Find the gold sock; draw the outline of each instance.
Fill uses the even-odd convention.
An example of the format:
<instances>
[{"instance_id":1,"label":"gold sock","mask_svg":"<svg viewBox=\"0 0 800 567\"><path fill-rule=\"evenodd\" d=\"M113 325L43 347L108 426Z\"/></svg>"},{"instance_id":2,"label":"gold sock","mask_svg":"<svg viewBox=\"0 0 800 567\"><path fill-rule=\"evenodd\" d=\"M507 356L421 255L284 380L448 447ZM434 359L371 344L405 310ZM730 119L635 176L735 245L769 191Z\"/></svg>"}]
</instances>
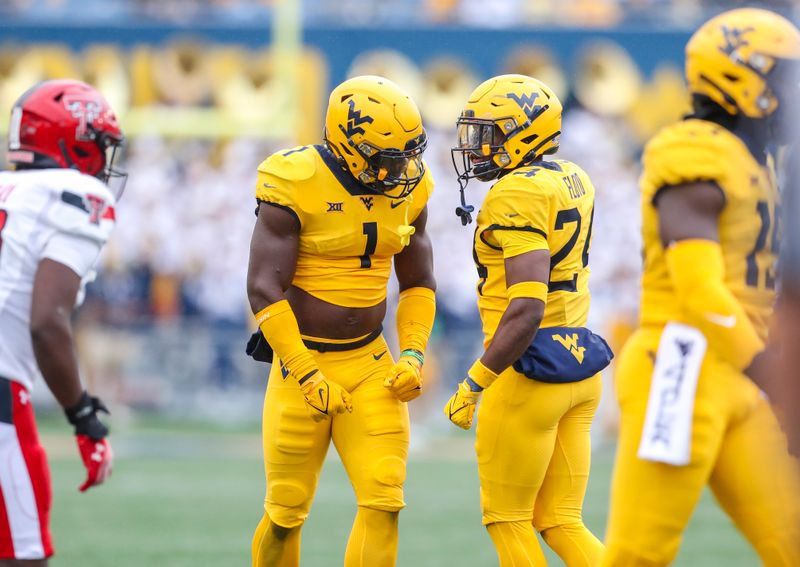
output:
<instances>
[{"instance_id":1,"label":"gold sock","mask_svg":"<svg viewBox=\"0 0 800 567\"><path fill-rule=\"evenodd\" d=\"M394 567L396 563L398 546L398 513L359 507L348 542L345 554L344 567Z\"/></svg>"},{"instance_id":2,"label":"gold sock","mask_svg":"<svg viewBox=\"0 0 800 567\"><path fill-rule=\"evenodd\" d=\"M272 523L265 512L255 531L252 543L252 567L299 567L301 526L294 528L284 528Z\"/></svg>"},{"instance_id":3,"label":"gold sock","mask_svg":"<svg viewBox=\"0 0 800 567\"><path fill-rule=\"evenodd\" d=\"M521 521L517 522L498 522L487 525L487 530L494 543L500 563L500 567L545 567L547 563L531 522Z\"/></svg>"},{"instance_id":4,"label":"gold sock","mask_svg":"<svg viewBox=\"0 0 800 567\"><path fill-rule=\"evenodd\" d=\"M547 529L542 532L542 537L550 548L557 553L566 565L578 567L593 567L600 564L605 549L602 543L581 523L558 526Z\"/></svg>"}]
</instances>

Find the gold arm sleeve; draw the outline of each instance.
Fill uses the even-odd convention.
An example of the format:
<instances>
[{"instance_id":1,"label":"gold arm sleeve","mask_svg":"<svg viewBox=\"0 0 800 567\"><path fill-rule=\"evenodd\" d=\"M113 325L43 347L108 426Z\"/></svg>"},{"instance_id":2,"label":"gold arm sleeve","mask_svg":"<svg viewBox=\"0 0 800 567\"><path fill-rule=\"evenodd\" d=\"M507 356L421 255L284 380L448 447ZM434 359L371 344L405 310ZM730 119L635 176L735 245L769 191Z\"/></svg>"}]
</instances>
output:
<instances>
[{"instance_id":1,"label":"gold arm sleeve","mask_svg":"<svg viewBox=\"0 0 800 567\"><path fill-rule=\"evenodd\" d=\"M259 328L277 356L285 366L295 377L301 385L318 371L317 365L312 355L303 343L296 318L287 300L282 300L268 306L257 313L255 317Z\"/></svg>"},{"instance_id":2,"label":"gold arm sleeve","mask_svg":"<svg viewBox=\"0 0 800 567\"><path fill-rule=\"evenodd\" d=\"M435 303L435 294L433 290L423 287L412 287L401 292L396 315L396 322L400 348L402 352L411 349L424 354L433 326L436 308Z\"/></svg>"},{"instance_id":3,"label":"gold arm sleeve","mask_svg":"<svg viewBox=\"0 0 800 567\"><path fill-rule=\"evenodd\" d=\"M711 240L689 239L676 242L666 250L666 258L671 278L684 311L689 321L704 333L712 350L740 370L745 369L765 346L741 305L724 282L724 266L722 252L719 244Z\"/></svg>"}]
</instances>

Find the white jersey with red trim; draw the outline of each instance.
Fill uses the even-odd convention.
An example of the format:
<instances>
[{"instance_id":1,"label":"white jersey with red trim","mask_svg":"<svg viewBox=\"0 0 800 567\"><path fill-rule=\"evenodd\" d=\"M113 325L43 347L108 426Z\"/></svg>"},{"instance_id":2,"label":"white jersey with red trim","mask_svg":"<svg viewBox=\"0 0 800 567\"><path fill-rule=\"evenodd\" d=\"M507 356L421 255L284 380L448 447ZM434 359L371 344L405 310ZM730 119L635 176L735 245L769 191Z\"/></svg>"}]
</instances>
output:
<instances>
[{"instance_id":1,"label":"white jersey with red trim","mask_svg":"<svg viewBox=\"0 0 800 567\"><path fill-rule=\"evenodd\" d=\"M82 278L81 288L94 277L93 269L100 251L107 240L115 222L115 199L105 184L95 178L67 168L0 172L0 376L20 383L30 390L39 372L34 355L30 333L30 314L34 280L40 261L47 258L66 265Z\"/></svg>"}]
</instances>

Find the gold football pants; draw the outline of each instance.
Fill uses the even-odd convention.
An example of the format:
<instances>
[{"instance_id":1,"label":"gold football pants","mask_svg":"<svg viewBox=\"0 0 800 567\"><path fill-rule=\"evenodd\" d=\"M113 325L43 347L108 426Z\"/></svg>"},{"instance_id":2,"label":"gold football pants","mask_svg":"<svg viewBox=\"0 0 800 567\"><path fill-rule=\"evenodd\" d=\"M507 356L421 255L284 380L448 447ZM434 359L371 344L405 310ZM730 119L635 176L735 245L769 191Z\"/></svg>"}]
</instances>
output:
<instances>
[{"instance_id":1,"label":"gold football pants","mask_svg":"<svg viewBox=\"0 0 800 567\"><path fill-rule=\"evenodd\" d=\"M515 553L511 544L506 554L497 543L505 538L498 537L489 529L503 563L504 555L512 558L507 564L529 565L513 558L521 554L541 556L531 526L542 533L548 543L563 559L574 558L570 564L593 564L602 552L602 545L582 524L582 506L589 475L591 455L590 428L601 395L601 378L599 374L585 381L563 384L550 384L531 380L509 368L484 394L478 410L476 445L481 491L483 523L488 526L499 523L514 523L520 527L508 531L530 531L519 540L526 542Z\"/></svg>"},{"instance_id":2,"label":"gold football pants","mask_svg":"<svg viewBox=\"0 0 800 567\"><path fill-rule=\"evenodd\" d=\"M616 376L616 390L621 413L620 434L611 491L611 501L606 538L607 551L603 566L659 566L669 564L676 556L684 529L705 485L709 484L719 503L755 548L766 566L800 566L800 481L798 465L788 454L785 439L771 408L758 389L746 376L708 352L703 363L697 386L692 427L690 463L683 467L641 460L637 457L661 330L650 328L636 331L620 355Z\"/></svg>"},{"instance_id":3,"label":"gold football pants","mask_svg":"<svg viewBox=\"0 0 800 567\"><path fill-rule=\"evenodd\" d=\"M328 447L332 439L354 488L358 506L387 511L398 511L404 507L403 495L409 436L409 422L406 404L400 402L381 384L394 361L382 336L365 346L352 351L319 353L312 351L321 371L328 380L335 381L352 394L353 412L340 414L316 423L309 417L300 388L294 379L283 379L279 364L272 364L263 411L263 440L267 489L265 501L265 509L271 521L280 526L289 528L301 525L308 515Z\"/></svg>"}]
</instances>

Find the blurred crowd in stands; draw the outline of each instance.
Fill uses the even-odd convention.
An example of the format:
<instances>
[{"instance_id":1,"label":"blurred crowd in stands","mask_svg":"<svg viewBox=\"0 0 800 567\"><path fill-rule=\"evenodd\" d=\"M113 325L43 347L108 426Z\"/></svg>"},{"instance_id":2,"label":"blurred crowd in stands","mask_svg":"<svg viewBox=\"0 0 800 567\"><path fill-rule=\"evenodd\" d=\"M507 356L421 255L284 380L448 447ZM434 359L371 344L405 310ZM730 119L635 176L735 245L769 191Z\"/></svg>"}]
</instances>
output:
<instances>
[{"instance_id":1,"label":"blurred crowd in stands","mask_svg":"<svg viewBox=\"0 0 800 567\"><path fill-rule=\"evenodd\" d=\"M179 39L162 43L136 46L90 45L78 51L59 45L0 44L0 116L6 116L13 100L34 81L65 76L81 78L99 86L117 110L128 138L123 164L131 176L118 208L118 224L81 313L81 342L88 379L115 404L137 408L170 409L172 415L246 416L243 403L257 416L265 370L242 355L252 324L244 290L249 242L254 219L256 168L263 158L282 147L319 142L329 78L327 63L313 49L305 49L299 66L303 88L297 92L299 122L292 127L282 119L284 87L269 50ZM598 191L591 257L593 302L591 325L618 348L635 321L640 263L638 178L641 144L660 127L689 109L678 62L668 62L644 76L629 53L618 44L591 40L568 65L542 46L523 45L499 58L497 71L526 73L542 79L558 93L565 105L561 157L576 161L589 173ZM466 58L434 57L419 63L396 51L383 49L359 54L351 63L348 74L383 74L403 85L420 105L430 141L425 158L437 185L429 207L430 232L435 250L439 302L432 354L426 362L428 386L460 379L482 345L474 294L476 276L471 253L473 228L462 227L454 212L459 197L450 155L456 117L469 92L483 79ZM0 15L12 9L53 14L79 6L84 14L101 5L106 14L146 13L161 17L163 9L183 5L199 10L218 9L228 13L269 8L269 1L229 1L0 0ZM463 22L476 3L471 1L417 0L426 21ZM397 10L398 0L317 2L315 10L319 18L353 12L364 18L364 6ZM505 5L548 6L549 0L522 2L481 1L487 10L502 10ZM478 204L488 187L473 182L468 189L468 200ZM694 2L630 1L625 6L698 4ZM440 411L435 393L430 401L415 405L420 413L428 403L434 416ZM405 17L421 17L403 1ZM220 404L230 404L234 413L219 412ZM235 394L215 396L219 387ZM564 8L580 1L559 0ZM390 342L394 325L386 322Z\"/></svg>"},{"instance_id":2,"label":"blurred crowd in stands","mask_svg":"<svg viewBox=\"0 0 800 567\"><path fill-rule=\"evenodd\" d=\"M297 0L302 2L307 23L314 25L383 26L446 24L492 27L524 26L551 23L566 26L608 27L621 24L657 22L661 24L684 25L696 23L712 12L754 2L739 0L341 0L334 2L326 0ZM1 0L0 15L36 20L50 20L68 17L76 21L151 20L185 24L204 21L239 23L266 17L277 0ZM797 8L795 0L760 0L757 4L791 14Z\"/></svg>"}]
</instances>

